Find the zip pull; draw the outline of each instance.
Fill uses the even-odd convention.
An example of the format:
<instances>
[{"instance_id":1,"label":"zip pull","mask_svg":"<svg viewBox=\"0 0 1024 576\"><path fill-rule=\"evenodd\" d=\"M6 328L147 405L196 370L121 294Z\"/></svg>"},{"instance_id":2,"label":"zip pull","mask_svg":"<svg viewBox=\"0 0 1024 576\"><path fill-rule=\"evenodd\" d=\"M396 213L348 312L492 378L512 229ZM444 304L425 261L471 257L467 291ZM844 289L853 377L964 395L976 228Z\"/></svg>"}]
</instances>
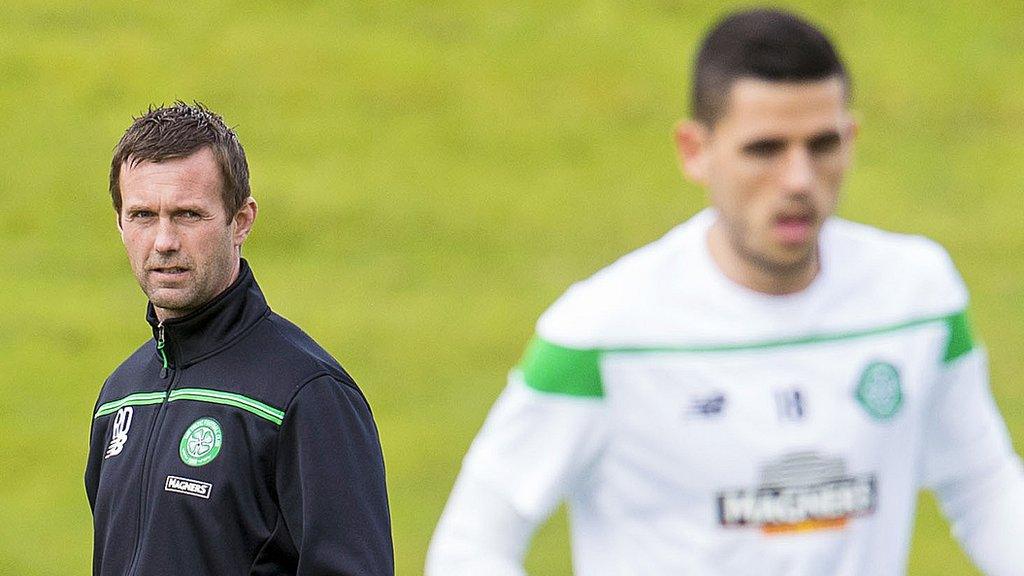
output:
<instances>
[{"instance_id":1,"label":"zip pull","mask_svg":"<svg viewBox=\"0 0 1024 576\"><path fill-rule=\"evenodd\" d=\"M160 372L160 378L163 379L167 377L169 368L168 365L168 360L164 349L165 347L164 326L163 328L162 320L158 325L157 342L157 349L162 359L163 365Z\"/></svg>"}]
</instances>

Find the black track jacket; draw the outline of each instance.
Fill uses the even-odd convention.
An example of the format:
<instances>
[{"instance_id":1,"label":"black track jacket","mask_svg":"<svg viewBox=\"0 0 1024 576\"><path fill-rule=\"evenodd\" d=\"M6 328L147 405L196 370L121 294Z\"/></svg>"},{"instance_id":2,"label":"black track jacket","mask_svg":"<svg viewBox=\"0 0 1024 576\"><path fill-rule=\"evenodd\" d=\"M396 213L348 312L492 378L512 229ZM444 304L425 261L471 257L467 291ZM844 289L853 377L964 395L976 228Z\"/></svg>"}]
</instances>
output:
<instances>
[{"instance_id":1,"label":"black track jacket","mask_svg":"<svg viewBox=\"0 0 1024 576\"><path fill-rule=\"evenodd\" d=\"M356 576L392 576L393 554L383 461L377 432L367 402L351 378L334 359L297 327L270 310L244 259L236 282L214 300L186 316L158 324L151 304L147 316L155 334L106 380L94 410L85 483L94 519L94 574L98 576L247 576L251 575Z\"/></svg>"}]
</instances>

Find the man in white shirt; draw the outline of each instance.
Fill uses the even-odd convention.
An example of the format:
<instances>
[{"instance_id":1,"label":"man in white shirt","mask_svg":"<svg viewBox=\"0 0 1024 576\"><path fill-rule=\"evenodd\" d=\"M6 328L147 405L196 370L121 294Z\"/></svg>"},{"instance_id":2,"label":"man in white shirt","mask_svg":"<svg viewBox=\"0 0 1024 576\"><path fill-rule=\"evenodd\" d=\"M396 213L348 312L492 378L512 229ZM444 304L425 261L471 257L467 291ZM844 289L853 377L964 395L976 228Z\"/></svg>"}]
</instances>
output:
<instances>
[{"instance_id":1,"label":"man in white shirt","mask_svg":"<svg viewBox=\"0 0 1024 576\"><path fill-rule=\"evenodd\" d=\"M684 174L707 190L712 207L568 290L538 321L537 334L470 449L426 559L428 576L519 575L529 538L562 499L570 503L575 573L582 576L623 575L904 575L919 488L934 488L961 542L981 568L993 576L1024 575L1024 475L988 388L984 352L974 342L967 322L967 291L946 252L928 239L885 232L833 217L857 128L849 111L849 78L840 57L822 31L790 13L759 9L732 14L710 31L696 59L691 120L678 126L676 140Z\"/></svg>"}]
</instances>

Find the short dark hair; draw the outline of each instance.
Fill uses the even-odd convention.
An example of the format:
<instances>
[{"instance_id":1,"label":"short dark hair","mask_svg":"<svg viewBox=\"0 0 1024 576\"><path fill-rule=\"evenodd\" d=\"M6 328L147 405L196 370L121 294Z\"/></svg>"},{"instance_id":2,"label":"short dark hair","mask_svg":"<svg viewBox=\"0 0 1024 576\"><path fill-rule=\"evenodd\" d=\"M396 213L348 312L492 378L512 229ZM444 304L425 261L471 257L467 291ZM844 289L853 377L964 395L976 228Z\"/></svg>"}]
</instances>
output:
<instances>
[{"instance_id":1,"label":"short dark hair","mask_svg":"<svg viewBox=\"0 0 1024 576\"><path fill-rule=\"evenodd\" d=\"M170 106L150 107L146 113L135 119L121 138L114 150L109 179L109 189L115 211L120 215L122 204L120 189L120 171L123 164L127 162L132 166L144 161L157 163L167 160L187 157L205 147L210 148L221 170L222 178L222 198L230 220L250 195L249 174L245 153L234 131L226 126L222 118L199 102L195 102L191 105L179 100Z\"/></svg>"},{"instance_id":2,"label":"short dark hair","mask_svg":"<svg viewBox=\"0 0 1024 576\"><path fill-rule=\"evenodd\" d=\"M709 127L724 116L733 84L739 79L750 78L778 82L796 82L822 80L838 76L843 82L848 99L850 94L849 78L843 62L828 37L814 25L791 13L775 9L760 8L736 12L726 16L707 34L695 60L691 101L691 112L694 119Z\"/></svg>"}]
</instances>

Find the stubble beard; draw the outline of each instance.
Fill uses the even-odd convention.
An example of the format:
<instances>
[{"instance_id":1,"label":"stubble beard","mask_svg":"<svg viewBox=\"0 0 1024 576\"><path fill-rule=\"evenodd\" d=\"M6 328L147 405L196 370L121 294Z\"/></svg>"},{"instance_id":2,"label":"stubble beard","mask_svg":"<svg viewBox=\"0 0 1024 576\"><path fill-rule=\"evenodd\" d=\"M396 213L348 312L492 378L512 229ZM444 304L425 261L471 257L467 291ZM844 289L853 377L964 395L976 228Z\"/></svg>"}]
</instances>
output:
<instances>
[{"instance_id":1,"label":"stubble beard","mask_svg":"<svg viewBox=\"0 0 1024 576\"><path fill-rule=\"evenodd\" d=\"M816 272L819 265L819 253L817 236L804 252L793 259L778 258L752 248L749 241L751 235L749 226L744 225L732 226L733 233L729 235L729 242L739 258L758 271L767 276L782 282L798 278L812 271Z\"/></svg>"},{"instance_id":2,"label":"stubble beard","mask_svg":"<svg viewBox=\"0 0 1024 576\"><path fill-rule=\"evenodd\" d=\"M160 310L163 320L184 316L201 307L216 297L230 285L231 273L233 269L232 258L228 257L216 262L208 262L203 266L198 266L192 261L176 261L175 263L185 265L189 270L189 277L184 284L171 287L161 286L146 276L138 278L140 286L154 307ZM214 274L222 269L224 274Z\"/></svg>"}]
</instances>

